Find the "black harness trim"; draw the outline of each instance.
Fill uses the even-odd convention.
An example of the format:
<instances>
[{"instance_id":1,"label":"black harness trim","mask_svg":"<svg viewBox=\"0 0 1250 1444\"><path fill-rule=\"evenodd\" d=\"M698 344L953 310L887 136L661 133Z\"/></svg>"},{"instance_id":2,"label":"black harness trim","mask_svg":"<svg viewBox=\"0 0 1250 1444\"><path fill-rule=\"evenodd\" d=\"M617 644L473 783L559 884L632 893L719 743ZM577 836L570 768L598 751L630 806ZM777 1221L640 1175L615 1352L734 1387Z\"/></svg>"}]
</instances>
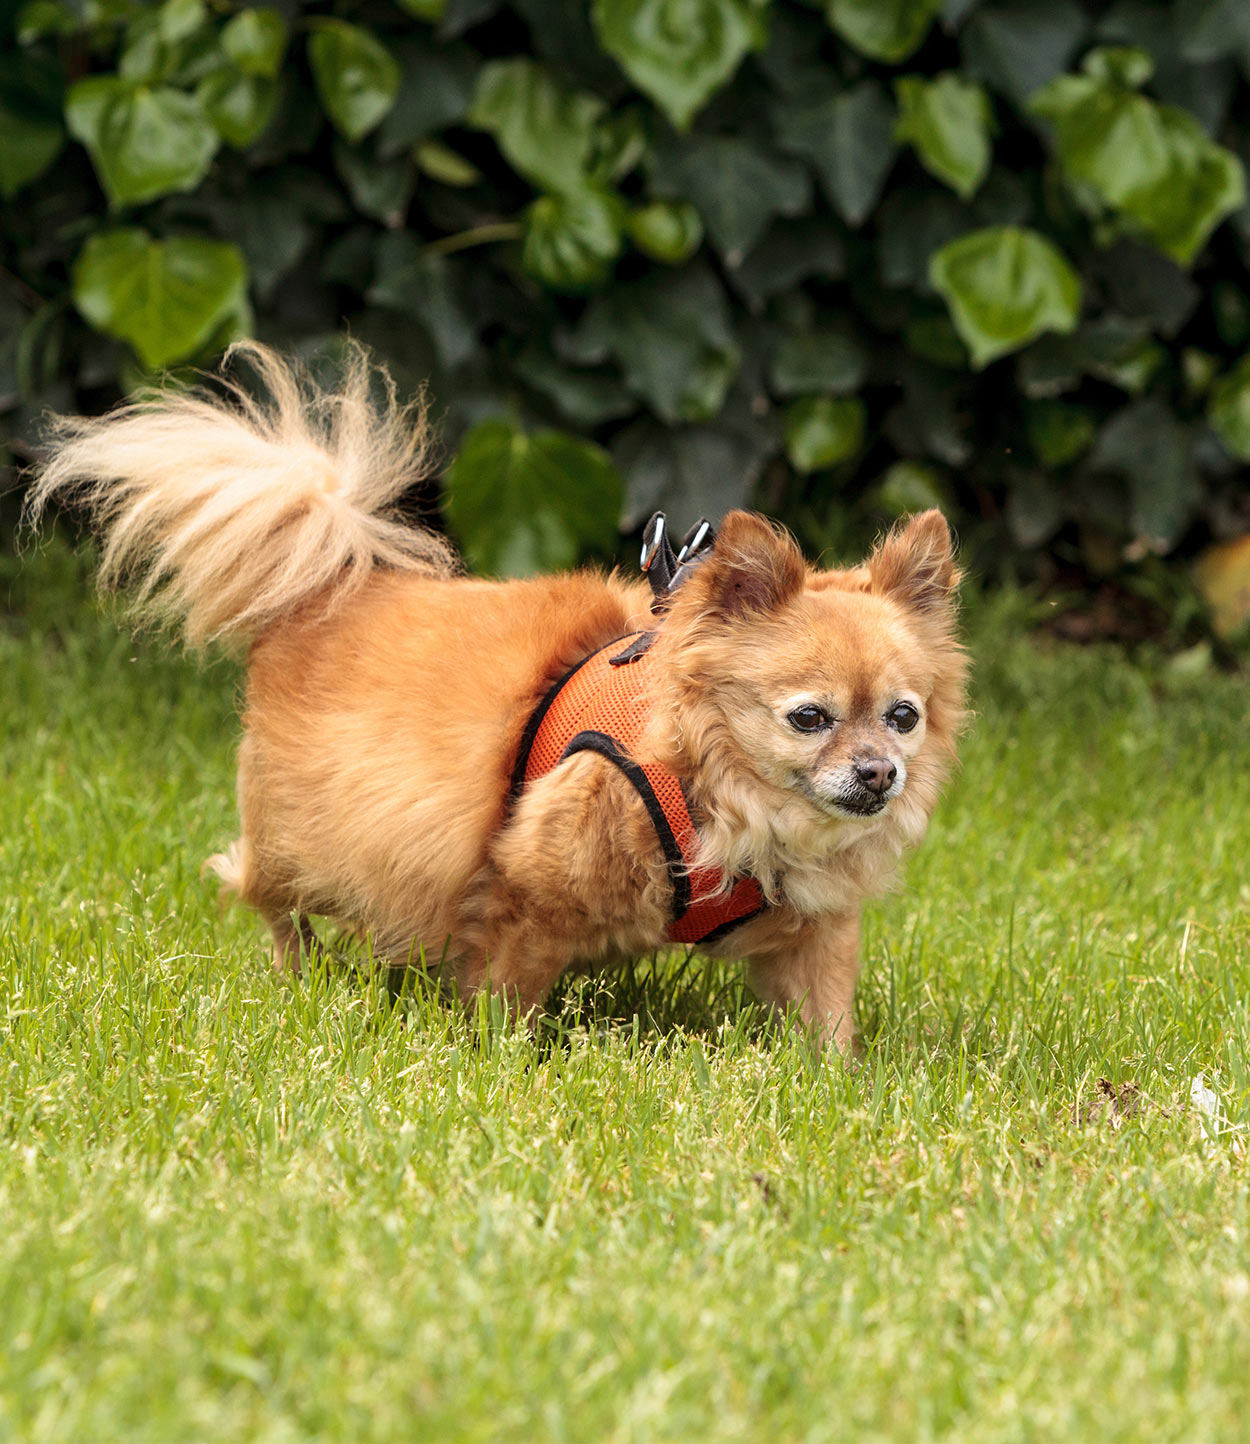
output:
<instances>
[{"instance_id":1,"label":"black harness trim","mask_svg":"<svg viewBox=\"0 0 1250 1444\"><path fill-rule=\"evenodd\" d=\"M579 752L590 751L603 756L619 768L641 797L655 829L666 859L673 893L671 921L675 923L683 917L690 907L690 881L683 856L666 815L645 773L639 764L621 749L615 740L602 732L588 730L576 734L565 748L561 760Z\"/></svg>"},{"instance_id":2,"label":"black harness trim","mask_svg":"<svg viewBox=\"0 0 1250 1444\"><path fill-rule=\"evenodd\" d=\"M769 904L765 901L757 908L751 912L730 920L718 926L702 936L698 941L700 945L720 940L734 930L764 913Z\"/></svg>"},{"instance_id":3,"label":"black harness trim","mask_svg":"<svg viewBox=\"0 0 1250 1444\"><path fill-rule=\"evenodd\" d=\"M620 652L609 659L609 664L614 667L618 667L632 663L638 660L649 651L656 639L656 632L648 631L640 634L632 643Z\"/></svg>"}]
</instances>

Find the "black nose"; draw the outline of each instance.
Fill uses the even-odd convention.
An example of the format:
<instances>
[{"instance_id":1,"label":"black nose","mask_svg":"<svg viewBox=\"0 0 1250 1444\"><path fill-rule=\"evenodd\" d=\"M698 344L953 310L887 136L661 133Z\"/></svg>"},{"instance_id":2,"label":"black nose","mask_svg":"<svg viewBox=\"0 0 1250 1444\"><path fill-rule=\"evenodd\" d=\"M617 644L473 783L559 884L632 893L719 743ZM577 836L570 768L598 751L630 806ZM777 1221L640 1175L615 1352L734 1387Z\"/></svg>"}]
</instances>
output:
<instances>
[{"instance_id":1,"label":"black nose","mask_svg":"<svg viewBox=\"0 0 1250 1444\"><path fill-rule=\"evenodd\" d=\"M855 768L857 776L866 789L878 795L883 794L894 782L897 776L897 767L886 759L878 757L856 761Z\"/></svg>"}]
</instances>

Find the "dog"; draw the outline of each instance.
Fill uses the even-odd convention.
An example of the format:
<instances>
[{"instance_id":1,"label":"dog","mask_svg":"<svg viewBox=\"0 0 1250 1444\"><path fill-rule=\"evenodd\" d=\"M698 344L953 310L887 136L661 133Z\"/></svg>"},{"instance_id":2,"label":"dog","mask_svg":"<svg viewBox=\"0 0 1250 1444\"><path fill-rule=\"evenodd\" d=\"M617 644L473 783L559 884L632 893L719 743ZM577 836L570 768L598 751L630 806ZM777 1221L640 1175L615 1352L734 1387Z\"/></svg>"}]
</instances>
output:
<instances>
[{"instance_id":1,"label":"dog","mask_svg":"<svg viewBox=\"0 0 1250 1444\"><path fill-rule=\"evenodd\" d=\"M275 967L294 970L314 941L309 915L325 915L368 932L378 955L398 965L417 958L449 970L466 998L489 986L530 1019L564 970L685 942L746 962L753 991L844 1051L852 1046L862 903L889 887L903 853L922 839L952 762L964 714L966 659L956 631L957 570L946 520L934 509L903 521L855 568L813 569L788 534L756 514L733 510L656 615L648 583L594 570L501 581L466 576L447 542L396 513L401 496L429 471L429 430L421 401L402 406L386 373L356 347L337 387L326 388L258 342L232 348L262 383L157 393L97 419L56 419L27 506L35 519L53 498L85 503L102 535L101 584L130 587L136 619L175 625L193 649L217 642L246 647L247 689L238 767L240 838L207 865L269 925Z\"/></svg>"}]
</instances>

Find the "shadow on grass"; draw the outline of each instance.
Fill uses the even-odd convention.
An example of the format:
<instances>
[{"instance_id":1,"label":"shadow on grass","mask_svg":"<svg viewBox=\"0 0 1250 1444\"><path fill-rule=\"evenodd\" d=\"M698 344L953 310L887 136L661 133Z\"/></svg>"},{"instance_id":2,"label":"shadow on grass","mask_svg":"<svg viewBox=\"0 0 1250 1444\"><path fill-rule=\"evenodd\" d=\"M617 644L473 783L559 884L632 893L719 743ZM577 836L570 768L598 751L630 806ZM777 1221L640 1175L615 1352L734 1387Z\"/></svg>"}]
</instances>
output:
<instances>
[{"instance_id":1,"label":"shadow on grass","mask_svg":"<svg viewBox=\"0 0 1250 1444\"><path fill-rule=\"evenodd\" d=\"M729 1038L759 1044L788 1024L775 1011L758 1003L746 986L740 965L698 958L692 954L659 953L610 966L570 970L557 981L533 1030L536 1046L543 1050L568 1046L575 1038L627 1033L635 1044L652 1045L668 1037L690 1037L716 1048ZM505 1018L501 1000L484 998L466 1009L449 979L434 966L415 961L394 967L373 958L367 942L352 934L327 933L319 952L325 979L373 992L381 1011L397 1010L417 1026L424 1020L461 1020L471 1029L483 1026L493 1031L526 1026Z\"/></svg>"}]
</instances>

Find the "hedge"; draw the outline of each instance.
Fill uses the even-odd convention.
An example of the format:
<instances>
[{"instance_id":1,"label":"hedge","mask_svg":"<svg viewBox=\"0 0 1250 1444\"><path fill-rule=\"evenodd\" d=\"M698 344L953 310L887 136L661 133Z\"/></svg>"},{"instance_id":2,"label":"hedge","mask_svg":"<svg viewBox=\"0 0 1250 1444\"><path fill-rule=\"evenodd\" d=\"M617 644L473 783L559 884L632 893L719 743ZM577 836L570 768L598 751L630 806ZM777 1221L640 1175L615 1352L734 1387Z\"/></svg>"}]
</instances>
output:
<instances>
[{"instance_id":1,"label":"hedge","mask_svg":"<svg viewBox=\"0 0 1250 1444\"><path fill-rule=\"evenodd\" d=\"M1250 6L1243 0L823 0L368 0L244 7L213 0L28 0L5 20L0 70L0 426L19 459L28 453L42 408L101 408L157 370L203 364L245 331L305 353L324 351L345 328L378 348L407 388L427 379L449 452L444 514L476 566L514 573L614 553L658 504L680 525L750 501L789 521L815 549L894 512L937 501L959 521L983 566L1051 554L1100 576L1250 530L1243 464L1250 459L1250 225L1243 162L1250 158Z\"/></svg>"}]
</instances>

